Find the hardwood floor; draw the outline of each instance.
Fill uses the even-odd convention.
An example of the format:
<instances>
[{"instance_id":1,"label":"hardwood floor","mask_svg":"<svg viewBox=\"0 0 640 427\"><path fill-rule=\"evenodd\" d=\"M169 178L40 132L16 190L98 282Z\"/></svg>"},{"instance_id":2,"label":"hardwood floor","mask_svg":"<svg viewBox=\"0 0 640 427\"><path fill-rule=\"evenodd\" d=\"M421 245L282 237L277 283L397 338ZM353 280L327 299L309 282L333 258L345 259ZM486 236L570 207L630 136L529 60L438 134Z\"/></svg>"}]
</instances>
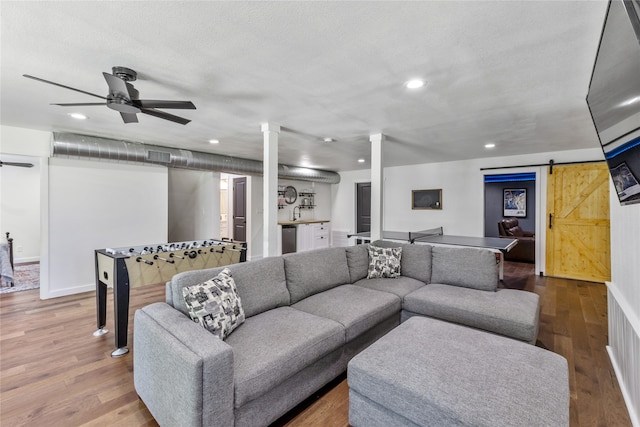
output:
<instances>
[{"instance_id":1,"label":"hardwood floor","mask_svg":"<svg viewBox=\"0 0 640 427\"><path fill-rule=\"evenodd\" d=\"M143 403L138 398L133 387L131 354L117 359L109 357L114 346L113 332L101 337L92 337L96 324L94 292L41 301L36 290L12 293L0 296L0 423L3 427L40 425L55 426L153 426L157 425ZM532 265L506 262L504 286L539 293L542 303L538 345L562 355L569 360L571 400L570 414L572 426L632 426L615 376L605 349L607 342L607 315L606 290L604 284L535 276ZM277 422L278 426L330 426L343 427L348 425L348 385L342 376ZM130 323L135 309L153 302L164 300L164 287L155 285L132 289ZM113 331L112 305L110 293L107 328Z\"/></svg>"}]
</instances>

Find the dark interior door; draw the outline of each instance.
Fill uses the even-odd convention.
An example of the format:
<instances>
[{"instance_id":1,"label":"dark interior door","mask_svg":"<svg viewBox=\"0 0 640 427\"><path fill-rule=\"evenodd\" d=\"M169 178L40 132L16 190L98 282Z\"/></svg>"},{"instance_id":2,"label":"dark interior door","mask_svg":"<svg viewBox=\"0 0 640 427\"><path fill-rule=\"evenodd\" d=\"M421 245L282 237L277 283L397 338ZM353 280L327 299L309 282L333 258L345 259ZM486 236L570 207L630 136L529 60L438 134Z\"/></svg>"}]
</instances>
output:
<instances>
[{"instance_id":1,"label":"dark interior door","mask_svg":"<svg viewBox=\"0 0 640 427\"><path fill-rule=\"evenodd\" d=\"M357 200L356 213L356 232L365 232L370 231L371 225L371 182L365 183L356 183Z\"/></svg>"},{"instance_id":2,"label":"dark interior door","mask_svg":"<svg viewBox=\"0 0 640 427\"><path fill-rule=\"evenodd\" d=\"M246 224L247 220L246 215L246 177L233 179L233 216L232 220L233 224L233 240L245 242L246 240Z\"/></svg>"}]
</instances>

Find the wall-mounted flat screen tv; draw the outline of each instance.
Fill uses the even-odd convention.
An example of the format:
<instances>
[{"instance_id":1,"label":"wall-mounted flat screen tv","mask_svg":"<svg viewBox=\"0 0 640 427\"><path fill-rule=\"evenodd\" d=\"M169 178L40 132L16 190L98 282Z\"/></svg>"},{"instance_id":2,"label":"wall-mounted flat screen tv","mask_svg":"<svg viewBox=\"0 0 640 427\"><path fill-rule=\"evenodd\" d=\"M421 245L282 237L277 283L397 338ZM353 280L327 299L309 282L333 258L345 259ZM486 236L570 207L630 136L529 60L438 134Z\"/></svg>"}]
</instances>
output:
<instances>
[{"instance_id":1,"label":"wall-mounted flat screen tv","mask_svg":"<svg viewBox=\"0 0 640 427\"><path fill-rule=\"evenodd\" d=\"M621 205L640 203L640 0L610 0L607 11L587 97L587 102Z\"/></svg>"}]
</instances>

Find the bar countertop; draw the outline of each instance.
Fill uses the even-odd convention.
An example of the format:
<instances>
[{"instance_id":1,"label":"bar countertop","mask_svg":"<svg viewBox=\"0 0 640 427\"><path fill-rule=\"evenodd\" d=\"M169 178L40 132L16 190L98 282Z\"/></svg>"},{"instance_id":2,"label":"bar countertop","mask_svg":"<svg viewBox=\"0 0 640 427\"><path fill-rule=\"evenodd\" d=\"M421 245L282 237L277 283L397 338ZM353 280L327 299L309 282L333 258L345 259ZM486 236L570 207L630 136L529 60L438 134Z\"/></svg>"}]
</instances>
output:
<instances>
[{"instance_id":1,"label":"bar countertop","mask_svg":"<svg viewBox=\"0 0 640 427\"><path fill-rule=\"evenodd\" d=\"M322 223L326 223L330 222L329 220L315 219L311 220L306 220L286 221L280 221L279 220L278 225L292 225L305 224Z\"/></svg>"}]
</instances>

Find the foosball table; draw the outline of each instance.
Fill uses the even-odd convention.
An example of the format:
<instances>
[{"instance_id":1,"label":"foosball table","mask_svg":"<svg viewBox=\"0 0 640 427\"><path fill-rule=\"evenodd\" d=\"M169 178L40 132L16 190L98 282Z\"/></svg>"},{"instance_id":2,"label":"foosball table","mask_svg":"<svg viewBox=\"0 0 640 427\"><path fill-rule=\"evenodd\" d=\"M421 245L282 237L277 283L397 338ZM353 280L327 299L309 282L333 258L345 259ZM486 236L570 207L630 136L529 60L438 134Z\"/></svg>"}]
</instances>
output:
<instances>
[{"instance_id":1,"label":"foosball table","mask_svg":"<svg viewBox=\"0 0 640 427\"><path fill-rule=\"evenodd\" d=\"M109 331L105 328L106 320L107 292L108 287L113 287L115 341L116 349L111 353L111 357L119 357L128 353L127 343L129 310L130 288L154 284L164 284L171 280L173 276L179 273L192 270L212 268L246 261L246 242L210 239L204 240L127 247L99 249L95 250L97 322L98 330L92 335L101 336Z\"/></svg>"}]
</instances>

